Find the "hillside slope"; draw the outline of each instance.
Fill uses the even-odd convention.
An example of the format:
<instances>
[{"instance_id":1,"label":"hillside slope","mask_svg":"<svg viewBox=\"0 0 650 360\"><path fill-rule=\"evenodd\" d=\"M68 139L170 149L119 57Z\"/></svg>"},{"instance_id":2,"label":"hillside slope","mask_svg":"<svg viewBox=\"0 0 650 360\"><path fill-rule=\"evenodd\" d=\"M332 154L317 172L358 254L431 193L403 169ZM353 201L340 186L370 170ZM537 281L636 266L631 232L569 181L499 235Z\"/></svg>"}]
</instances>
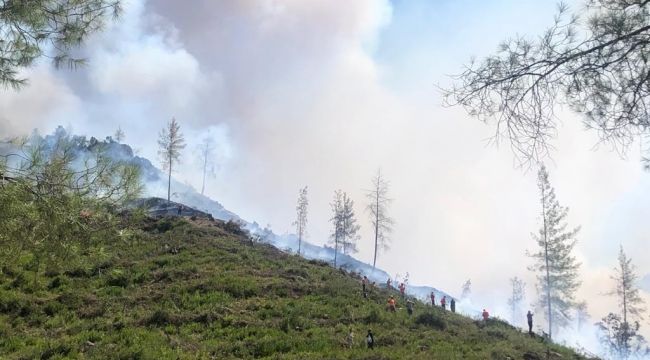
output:
<instances>
[{"instance_id":1,"label":"hillside slope","mask_svg":"<svg viewBox=\"0 0 650 360\"><path fill-rule=\"evenodd\" d=\"M290 234L277 235L268 229L261 227L256 221L247 221L234 212L226 208L219 202L197 192L191 185L182 183L172 178L172 203L170 207L166 201L167 189L167 175L155 166L150 160L136 155L129 145L117 142L108 137L104 140L71 134L62 127L58 127L54 133L37 138L50 146L56 143L58 138L66 138L74 148L76 155L81 159L93 158L93 151L98 149L115 160L126 162L138 166L141 172L141 181L144 186L144 198L134 203L148 208L150 214L156 216L167 214L171 215L176 214L178 205L183 204L185 208L197 212L207 213L218 219L225 221L236 221L242 223L249 232L262 237L264 241L277 247L287 252L295 252L298 248L298 241L297 236ZM380 269L375 269L370 265L351 256L338 253L338 266L366 274L374 281L378 283L383 283L391 276L386 272ZM315 245L303 240L301 255L309 259L317 259L330 262L334 260L334 251L331 247ZM406 292L424 299L433 291L439 299L443 296L451 297L450 294L434 287L409 285ZM14 144L0 141L0 155L18 151ZM459 309L467 313L477 313L477 309L472 309L459 302Z\"/></svg>"},{"instance_id":2,"label":"hillside slope","mask_svg":"<svg viewBox=\"0 0 650 360\"><path fill-rule=\"evenodd\" d=\"M210 197L198 193L192 186L177 181L172 178L172 201L212 215L216 219L227 221L231 220L241 222L250 232L264 237L265 241L283 250L298 251L298 237L292 234L276 234L269 230L264 228L254 221L248 221ZM92 138L88 141L80 141L79 151L86 151L94 146L101 145L114 159L128 162L137 165L141 170L145 192L143 196L160 197L166 198L167 190L167 175L159 169L148 159L135 155L133 151L129 145L116 142L109 138L103 141ZM378 283L383 283L391 276L386 272L380 269L373 270L372 266L351 256L339 253L337 257L339 266L366 274L374 281ZM317 259L331 262L334 258L334 250L330 247L316 245L303 240L302 247L302 255L309 259ZM443 296L452 297L449 293L431 286L409 286L406 292L424 299L433 291L439 299ZM153 208L155 214L165 213L163 203L159 202ZM465 307L462 311L478 313L478 309L472 309ZM171 214L175 213L177 205L172 205ZM52 134L44 138L51 139ZM65 131L61 127L58 132Z\"/></svg>"},{"instance_id":3,"label":"hillside slope","mask_svg":"<svg viewBox=\"0 0 650 360\"><path fill-rule=\"evenodd\" d=\"M383 289L375 289L367 300L362 297L358 278L324 263L287 254L267 244L252 243L235 228L223 222L206 219L144 219L134 228L124 231L123 242L106 245L103 252L88 254L78 262L68 264L60 269L37 275L31 271L28 259L11 268L4 268L0 277L0 359L34 359L88 358L107 359L220 359L243 358L297 359L546 359L544 344L499 321L491 321L486 324L417 303L414 315L410 318L402 308L396 313L386 313L383 306L390 293ZM582 359L569 349L551 345L551 359ZM362 338L370 327L374 331L377 349L367 350ZM352 348L345 348L345 337L351 328L355 336Z\"/></svg>"}]
</instances>

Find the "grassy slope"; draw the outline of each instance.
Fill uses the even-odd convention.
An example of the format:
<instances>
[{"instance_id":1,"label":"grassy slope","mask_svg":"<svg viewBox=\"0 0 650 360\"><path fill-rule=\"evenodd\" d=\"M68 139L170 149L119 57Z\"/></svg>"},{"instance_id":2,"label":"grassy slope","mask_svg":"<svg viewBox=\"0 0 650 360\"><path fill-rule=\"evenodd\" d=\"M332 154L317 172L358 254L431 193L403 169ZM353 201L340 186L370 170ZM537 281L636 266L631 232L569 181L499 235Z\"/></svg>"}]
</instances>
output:
<instances>
[{"instance_id":1,"label":"grassy slope","mask_svg":"<svg viewBox=\"0 0 650 360\"><path fill-rule=\"evenodd\" d=\"M366 359L523 359L525 353L543 355L545 346L498 321L483 325L467 318L417 303L414 316L410 319L402 308L395 315L383 311L388 292L377 290L368 301L361 297L359 281L324 264L285 254L267 245L250 245L213 224L175 223L168 232L160 233L170 221L155 223L136 240L114 245L106 250L107 258L90 261L87 266L56 274L41 275L35 284L33 273L23 267L7 268L0 276L0 358L104 358L109 359L226 358L328 359L343 358ZM373 351L364 348L363 337L369 327L376 334L377 348ZM344 338L351 327L354 331L356 343L352 349L343 348ZM566 359L577 358L569 349L553 346L552 350ZM183 243L178 254L172 254L164 244Z\"/></svg>"}]
</instances>

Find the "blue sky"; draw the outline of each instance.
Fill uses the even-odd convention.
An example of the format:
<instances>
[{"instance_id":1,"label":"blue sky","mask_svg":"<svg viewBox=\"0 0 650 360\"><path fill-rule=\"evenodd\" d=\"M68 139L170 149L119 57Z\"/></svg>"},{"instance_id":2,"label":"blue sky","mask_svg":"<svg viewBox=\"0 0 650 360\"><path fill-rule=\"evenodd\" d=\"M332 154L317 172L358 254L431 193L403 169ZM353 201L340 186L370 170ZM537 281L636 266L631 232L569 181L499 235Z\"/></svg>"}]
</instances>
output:
<instances>
[{"instance_id":1,"label":"blue sky","mask_svg":"<svg viewBox=\"0 0 650 360\"><path fill-rule=\"evenodd\" d=\"M493 1L460 0L456 1L449 0L435 1L418 0L411 1L398 0L392 2L392 14L390 24L381 30L379 44L373 53L373 57L387 68L386 80L393 86L402 86L413 89L421 89L426 82L438 81L443 83L447 80L443 76L457 73L461 64L466 63L469 58L492 52L501 41L519 34L535 37L544 29L551 24L557 8L556 2L528 0L514 1L501 0ZM537 14L533 18L528 14Z\"/></svg>"}]
</instances>

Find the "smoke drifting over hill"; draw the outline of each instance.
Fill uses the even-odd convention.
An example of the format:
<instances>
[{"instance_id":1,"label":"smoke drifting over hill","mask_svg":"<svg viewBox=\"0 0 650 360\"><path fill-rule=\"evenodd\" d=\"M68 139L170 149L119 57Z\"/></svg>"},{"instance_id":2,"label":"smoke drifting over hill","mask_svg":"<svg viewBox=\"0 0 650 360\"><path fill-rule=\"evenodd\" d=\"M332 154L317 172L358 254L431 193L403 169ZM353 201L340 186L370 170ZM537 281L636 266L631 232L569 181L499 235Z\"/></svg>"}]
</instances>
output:
<instances>
[{"instance_id":1,"label":"smoke drifting over hill","mask_svg":"<svg viewBox=\"0 0 650 360\"><path fill-rule=\"evenodd\" d=\"M330 1L193 1L135 0L126 3L124 17L81 49L90 65L75 72L55 71L44 63L29 71L30 85L19 93L3 90L0 99L0 135L26 134L36 127L46 134L60 124L71 127L73 131L103 138L121 127L137 153L155 162L157 131L174 115L179 121L189 144L175 178L181 183L200 187L200 176L193 148L206 134L217 140L216 177L209 179L207 194L244 218L271 224L275 233L291 232L297 189L308 184L310 191L309 242L324 244L329 233L329 203L334 189L345 189L355 201L362 228L359 259L371 259L370 229L364 211L364 191L379 166L391 182L392 216L397 220L391 252L379 255L379 264L393 273L410 271L414 283L426 283L451 292L472 277L475 306L507 318L506 294L509 276L525 277L529 304L535 293L525 251L534 246L529 234L540 226L534 172L514 168L506 145L500 149L484 145L491 131L456 109L441 109L433 83L446 81L444 75L456 72L469 56L492 50L501 39L526 30L535 35L551 20L556 7L533 0L504 2L490 5L480 1L431 3L365 0L342 3ZM595 320L611 310L615 302L602 296L620 242L630 254L643 254L650 237L645 221L650 211L650 180L638 163L634 152L627 161L605 148L590 150L596 139L581 130L573 114L560 113L567 120L549 168L561 203L570 207L569 223L583 226L577 247L584 283L579 296L587 300ZM633 257L642 273L650 272L650 266ZM521 13L536 14L535 19L522 18Z\"/></svg>"}]
</instances>

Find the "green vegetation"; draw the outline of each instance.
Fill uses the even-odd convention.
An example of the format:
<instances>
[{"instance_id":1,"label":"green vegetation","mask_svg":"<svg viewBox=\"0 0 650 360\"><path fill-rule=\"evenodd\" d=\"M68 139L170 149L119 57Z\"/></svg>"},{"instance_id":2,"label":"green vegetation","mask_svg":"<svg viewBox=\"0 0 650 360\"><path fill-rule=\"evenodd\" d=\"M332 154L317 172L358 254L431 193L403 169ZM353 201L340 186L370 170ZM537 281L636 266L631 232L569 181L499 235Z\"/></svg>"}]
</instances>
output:
<instances>
[{"instance_id":1,"label":"green vegetation","mask_svg":"<svg viewBox=\"0 0 650 360\"><path fill-rule=\"evenodd\" d=\"M27 261L36 275L42 269L46 271L56 271L63 265L101 255L102 248L97 246L103 242L114 240L119 236L119 220L115 210L125 202L137 196L140 191L140 173L138 167L111 159L106 153L106 143L95 142L90 143L83 137L71 137L60 127L54 135L43 138L37 135L1 144L9 149L0 154L0 236L0 266L12 266L21 261Z\"/></svg>"},{"instance_id":2,"label":"green vegetation","mask_svg":"<svg viewBox=\"0 0 650 360\"><path fill-rule=\"evenodd\" d=\"M385 311L384 304L389 293L376 288L367 299L362 298L358 278L318 261L310 261L284 253L267 244L255 244L227 230L224 223L208 220L130 218L121 222L122 232L118 238L95 244L103 251L79 254L80 261L64 264L56 271L36 272L29 256L23 256L11 265L5 265L0 276L0 359L21 359L101 358L110 359L192 359L196 358L347 359L499 359L546 358L546 346L538 339L532 339L498 319L484 323L417 303L414 315L409 318L404 308L393 314ZM566 359L580 358L567 348L551 345L551 353ZM365 349L364 336L369 328L373 330L377 347L372 351ZM345 340L350 328L355 334L353 348L347 348Z\"/></svg>"},{"instance_id":3,"label":"green vegetation","mask_svg":"<svg viewBox=\"0 0 650 360\"><path fill-rule=\"evenodd\" d=\"M139 193L139 170L133 165L110 159L111 143L70 136L61 129L54 135L43 138L36 136L12 143L0 158L0 290L0 359L102 358L107 359L175 359L214 358L331 359L342 358L365 359L439 358L446 359L533 359L550 358L580 358L569 349L546 344L525 335L500 320L480 322L418 303L412 318L402 309L390 314L383 308L390 292L373 288L367 300L362 297L359 277L331 267L326 262L310 261L252 240L236 222L222 222L202 217L150 219L140 210L126 211L125 205ZM369 328L375 333L376 349L367 350L363 339ZM351 347L348 340L350 330L355 336Z\"/></svg>"}]
</instances>

